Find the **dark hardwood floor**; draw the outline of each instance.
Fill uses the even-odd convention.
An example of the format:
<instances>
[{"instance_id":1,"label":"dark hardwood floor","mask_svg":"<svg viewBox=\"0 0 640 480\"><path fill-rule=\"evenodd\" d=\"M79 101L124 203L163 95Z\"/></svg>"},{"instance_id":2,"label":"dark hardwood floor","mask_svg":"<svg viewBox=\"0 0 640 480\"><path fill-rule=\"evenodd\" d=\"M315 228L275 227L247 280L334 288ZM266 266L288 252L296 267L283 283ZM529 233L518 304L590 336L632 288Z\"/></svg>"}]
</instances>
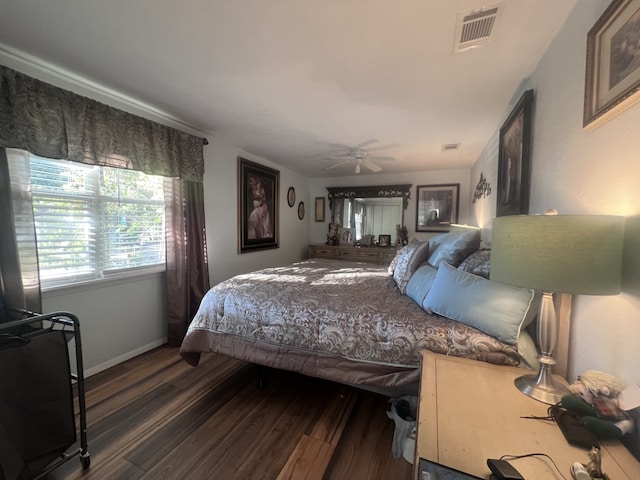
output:
<instances>
[{"instance_id":1,"label":"dark hardwood floor","mask_svg":"<svg viewBox=\"0 0 640 480\"><path fill-rule=\"evenodd\" d=\"M89 378L86 393L89 449L92 466L83 472L77 456L47 476L49 480L72 479L347 479L410 479L412 468L404 459L393 459L391 452L394 423L386 415L389 405L385 397L330 382L272 369L264 369L265 386L261 391L257 387L259 367L238 360L211 354L203 355L200 365L194 368L182 360L175 348L161 347Z\"/></svg>"}]
</instances>

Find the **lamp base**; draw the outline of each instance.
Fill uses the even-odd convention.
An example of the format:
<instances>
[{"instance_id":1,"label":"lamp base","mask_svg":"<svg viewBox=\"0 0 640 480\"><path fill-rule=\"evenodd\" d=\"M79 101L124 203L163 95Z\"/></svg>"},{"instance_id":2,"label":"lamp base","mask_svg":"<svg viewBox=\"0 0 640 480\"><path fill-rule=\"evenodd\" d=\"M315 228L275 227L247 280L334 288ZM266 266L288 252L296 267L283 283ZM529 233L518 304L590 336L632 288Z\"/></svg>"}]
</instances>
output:
<instances>
[{"instance_id":1,"label":"lamp base","mask_svg":"<svg viewBox=\"0 0 640 480\"><path fill-rule=\"evenodd\" d=\"M562 397L570 393L567 387L557 382L554 378L550 370L550 366L546 364L541 364L540 369L537 375L527 375L517 378L514 383L521 392L541 402L553 405L559 403Z\"/></svg>"}]
</instances>

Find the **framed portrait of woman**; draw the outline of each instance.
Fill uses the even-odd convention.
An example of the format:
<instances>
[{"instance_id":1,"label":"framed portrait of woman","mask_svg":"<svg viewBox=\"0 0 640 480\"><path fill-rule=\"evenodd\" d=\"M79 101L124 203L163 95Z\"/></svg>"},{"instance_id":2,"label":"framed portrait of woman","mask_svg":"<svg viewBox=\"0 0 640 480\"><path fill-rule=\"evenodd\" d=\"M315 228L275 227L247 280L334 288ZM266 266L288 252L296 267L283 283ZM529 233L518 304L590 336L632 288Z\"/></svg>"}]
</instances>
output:
<instances>
[{"instance_id":1,"label":"framed portrait of woman","mask_svg":"<svg viewBox=\"0 0 640 480\"><path fill-rule=\"evenodd\" d=\"M238 253L244 253L252 251L279 247L279 171L242 158L238 156L238 216Z\"/></svg>"}]
</instances>

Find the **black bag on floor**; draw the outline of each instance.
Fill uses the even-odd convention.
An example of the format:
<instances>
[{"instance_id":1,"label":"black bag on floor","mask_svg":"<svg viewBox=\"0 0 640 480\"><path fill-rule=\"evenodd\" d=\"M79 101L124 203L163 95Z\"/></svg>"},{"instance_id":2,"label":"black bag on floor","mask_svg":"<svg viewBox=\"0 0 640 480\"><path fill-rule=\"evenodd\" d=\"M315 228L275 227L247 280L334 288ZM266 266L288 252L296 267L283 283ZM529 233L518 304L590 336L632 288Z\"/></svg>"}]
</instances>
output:
<instances>
[{"instance_id":1,"label":"black bag on floor","mask_svg":"<svg viewBox=\"0 0 640 480\"><path fill-rule=\"evenodd\" d=\"M46 329L27 335L0 334L0 477L9 480L30 478L54 459L62 455L76 440L76 433L67 339L63 331Z\"/></svg>"}]
</instances>

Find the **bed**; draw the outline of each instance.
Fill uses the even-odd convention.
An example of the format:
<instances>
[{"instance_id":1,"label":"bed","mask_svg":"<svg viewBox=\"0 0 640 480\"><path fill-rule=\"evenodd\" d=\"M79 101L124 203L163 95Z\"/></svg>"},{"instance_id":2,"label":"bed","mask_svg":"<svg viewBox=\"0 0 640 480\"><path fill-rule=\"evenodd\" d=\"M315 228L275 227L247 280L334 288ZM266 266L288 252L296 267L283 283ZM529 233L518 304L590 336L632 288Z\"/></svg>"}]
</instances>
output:
<instances>
[{"instance_id":1,"label":"bed","mask_svg":"<svg viewBox=\"0 0 640 480\"><path fill-rule=\"evenodd\" d=\"M190 364L197 365L202 352L214 352L262 365L367 388L385 390L411 390L419 381L419 353L422 349L499 364L531 366L535 354L531 349L532 341L524 329L524 316L517 327L517 338L500 339L501 335L487 333L477 325L448 312L443 317L433 300L424 303L438 288L458 299L460 294L446 284L439 285L441 270L449 275L451 270L478 279L482 278L467 271L480 268L472 261L479 239L471 247L457 251L452 261L450 247L447 255L437 255L436 241L404 247L404 256L399 253L390 267L326 259L309 259L286 266L263 269L226 280L213 287L204 297L181 346L181 355ZM533 307L530 300L522 315L529 315ZM486 291L481 291L478 298L486 298ZM464 291L471 291L471 286L463 285ZM457 308L465 302L453 301Z\"/></svg>"}]
</instances>

